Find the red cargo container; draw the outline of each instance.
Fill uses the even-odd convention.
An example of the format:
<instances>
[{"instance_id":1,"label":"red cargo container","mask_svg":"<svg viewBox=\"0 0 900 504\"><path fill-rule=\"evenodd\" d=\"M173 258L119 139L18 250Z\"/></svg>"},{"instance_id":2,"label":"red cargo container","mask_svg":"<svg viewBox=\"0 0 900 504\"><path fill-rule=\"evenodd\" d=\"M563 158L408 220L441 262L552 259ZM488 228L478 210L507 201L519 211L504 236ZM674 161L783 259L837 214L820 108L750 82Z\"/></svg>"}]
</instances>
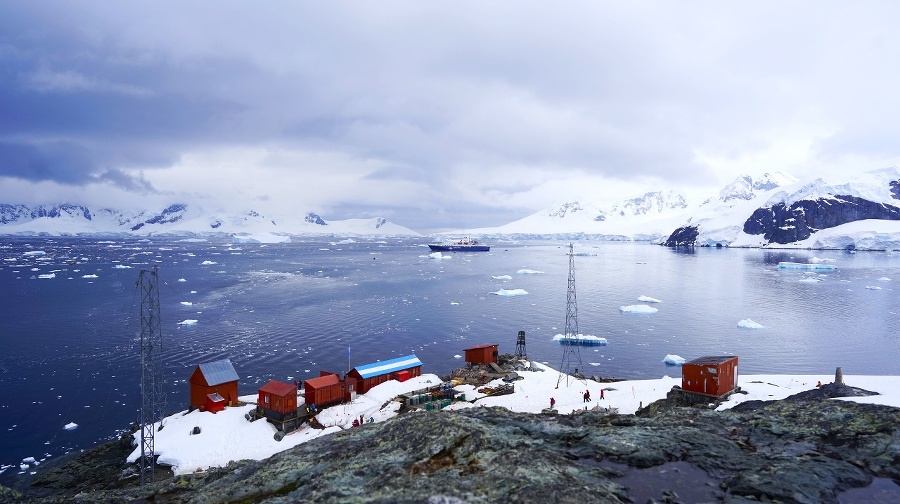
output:
<instances>
[{"instance_id":1,"label":"red cargo container","mask_svg":"<svg viewBox=\"0 0 900 504\"><path fill-rule=\"evenodd\" d=\"M465 361L471 363L489 364L498 362L499 348L499 344L488 344L484 345L480 345L464 349L465 357Z\"/></svg>"},{"instance_id":2,"label":"red cargo container","mask_svg":"<svg viewBox=\"0 0 900 504\"><path fill-rule=\"evenodd\" d=\"M682 364L682 390L718 397L724 396L734 391L737 386L738 378L738 356L704 356Z\"/></svg>"},{"instance_id":3,"label":"red cargo container","mask_svg":"<svg viewBox=\"0 0 900 504\"><path fill-rule=\"evenodd\" d=\"M352 399L352 395L356 390L357 380L349 376L342 381L337 374L325 372L321 372L321 377L309 379L304 382L305 398L306 405L316 404L317 409Z\"/></svg>"},{"instance_id":4,"label":"red cargo container","mask_svg":"<svg viewBox=\"0 0 900 504\"><path fill-rule=\"evenodd\" d=\"M404 382L410 378L410 374L409 370L404 370L396 373L396 377L397 381L402 382Z\"/></svg>"}]
</instances>

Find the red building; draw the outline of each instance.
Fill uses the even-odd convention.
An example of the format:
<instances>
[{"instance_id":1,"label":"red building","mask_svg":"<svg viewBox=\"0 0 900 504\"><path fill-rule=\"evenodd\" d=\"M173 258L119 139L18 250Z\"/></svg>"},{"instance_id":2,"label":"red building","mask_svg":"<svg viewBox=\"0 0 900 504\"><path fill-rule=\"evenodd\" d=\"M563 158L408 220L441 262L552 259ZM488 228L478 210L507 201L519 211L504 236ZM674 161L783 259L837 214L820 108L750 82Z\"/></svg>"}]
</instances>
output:
<instances>
[{"instance_id":1,"label":"red building","mask_svg":"<svg viewBox=\"0 0 900 504\"><path fill-rule=\"evenodd\" d=\"M297 388L295 385L282 382L275 380L271 380L262 387L258 389L258 398L257 405L262 411L263 415L267 418L271 418L281 420L288 416L295 416L297 412Z\"/></svg>"},{"instance_id":2,"label":"red building","mask_svg":"<svg viewBox=\"0 0 900 504\"><path fill-rule=\"evenodd\" d=\"M232 405L238 401L238 382L239 378L232 364L228 358L198 365L189 379L190 387L190 406L203 410L207 408L210 393L221 395L224 405Z\"/></svg>"},{"instance_id":3,"label":"red building","mask_svg":"<svg viewBox=\"0 0 900 504\"><path fill-rule=\"evenodd\" d=\"M496 363L498 360L499 350L498 352L499 344L487 344L485 345L480 345L464 349L465 355L465 361L469 363L478 363L483 364Z\"/></svg>"},{"instance_id":4,"label":"red building","mask_svg":"<svg viewBox=\"0 0 900 504\"><path fill-rule=\"evenodd\" d=\"M316 378L308 379L304 382L305 398L306 405L311 405L315 404L317 409L342 402L352 400L355 396L357 383L356 379L348 376L342 381L337 374L326 372L320 372L320 377Z\"/></svg>"},{"instance_id":5,"label":"red building","mask_svg":"<svg viewBox=\"0 0 900 504\"><path fill-rule=\"evenodd\" d=\"M357 392L361 394L365 393L373 387L384 382L395 379L402 379L404 380L420 376L422 363L415 355L410 355L393 359L364 365L356 367L347 373L347 379L353 378L358 381L357 388Z\"/></svg>"},{"instance_id":6,"label":"red building","mask_svg":"<svg viewBox=\"0 0 900 504\"><path fill-rule=\"evenodd\" d=\"M737 386L738 378L738 356L704 356L682 364L682 390L719 397L724 396L734 391Z\"/></svg>"}]
</instances>

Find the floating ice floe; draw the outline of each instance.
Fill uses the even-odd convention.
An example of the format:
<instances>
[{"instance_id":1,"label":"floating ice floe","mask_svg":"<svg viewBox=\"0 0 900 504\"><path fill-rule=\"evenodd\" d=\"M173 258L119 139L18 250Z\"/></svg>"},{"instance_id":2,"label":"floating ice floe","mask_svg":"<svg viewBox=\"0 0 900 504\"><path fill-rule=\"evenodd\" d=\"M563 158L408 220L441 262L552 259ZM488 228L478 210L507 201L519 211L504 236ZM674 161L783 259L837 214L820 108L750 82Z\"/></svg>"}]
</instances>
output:
<instances>
[{"instance_id":1,"label":"floating ice floe","mask_svg":"<svg viewBox=\"0 0 900 504\"><path fill-rule=\"evenodd\" d=\"M640 295L637 300L641 302L654 303L661 303L662 301L658 299L651 297L643 295Z\"/></svg>"},{"instance_id":2,"label":"floating ice floe","mask_svg":"<svg viewBox=\"0 0 900 504\"><path fill-rule=\"evenodd\" d=\"M198 323L198 320L194 319L187 319L177 323L177 325L194 325L194 324Z\"/></svg>"},{"instance_id":3,"label":"floating ice floe","mask_svg":"<svg viewBox=\"0 0 900 504\"><path fill-rule=\"evenodd\" d=\"M19 468L20 468L21 471L25 471L29 469L31 467L27 464L20 464Z\"/></svg>"},{"instance_id":4,"label":"floating ice floe","mask_svg":"<svg viewBox=\"0 0 900 504\"><path fill-rule=\"evenodd\" d=\"M200 264L203 265L213 265L217 264L217 262L209 260L205 260Z\"/></svg>"},{"instance_id":5,"label":"floating ice floe","mask_svg":"<svg viewBox=\"0 0 900 504\"><path fill-rule=\"evenodd\" d=\"M779 269L802 270L823 270L828 271L837 269L834 265L829 264L815 263L780 262L779 261L777 268Z\"/></svg>"},{"instance_id":6,"label":"floating ice floe","mask_svg":"<svg viewBox=\"0 0 900 504\"><path fill-rule=\"evenodd\" d=\"M865 288L869 290L882 290L882 287L878 286L866 286Z\"/></svg>"},{"instance_id":7,"label":"floating ice floe","mask_svg":"<svg viewBox=\"0 0 900 504\"><path fill-rule=\"evenodd\" d=\"M678 355L674 354L667 354L662 361L666 364L675 366L684 364L686 361L686 359Z\"/></svg>"},{"instance_id":8,"label":"floating ice floe","mask_svg":"<svg viewBox=\"0 0 900 504\"><path fill-rule=\"evenodd\" d=\"M821 282L821 279L813 277L807 277L800 279L799 282L806 283L816 283Z\"/></svg>"},{"instance_id":9,"label":"floating ice floe","mask_svg":"<svg viewBox=\"0 0 900 504\"><path fill-rule=\"evenodd\" d=\"M444 259L450 259L453 257L449 255L443 255L441 252L437 251L437 252L430 253L427 257L431 259L439 260Z\"/></svg>"},{"instance_id":10,"label":"floating ice floe","mask_svg":"<svg viewBox=\"0 0 900 504\"><path fill-rule=\"evenodd\" d=\"M659 309L645 305L629 305L627 306L621 306L620 311L624 313L635 313L648 314L657 313Z\"/></svg>"},{"instance_id":11,"label":"floating ice floe","mask_svg":"<svg viewBox=\"0 0 900 504\"><path fill-rule=\"evenodd\" d=\"M513 278L509 275L498 275L496 276L492 276L492 279L499 280L510 280Z\"/></svg>"},{"instance_id":12,"label":"floating ice floe","mask_svg":"<svg viewBox=\"0 0 900 504\"><path fill-rule=\"evenodd\" d=\"M606 346L609 341L605 338L589 335L580 334L570 335L557 334L552 339L563 345L595 346Z\"/></svg>"},{"instance_id":13,"label":"floating ice floe","mask_svg":"<svg viewBox=\"0 0 900 504\"><path fill-rule=\"evenodd\" d=\"M886 277L882 277L877 280L880 281L886 282L891 281L891 278Z\"/></svg>"},{"instance_id":14,"label":"floating ice floe","mask_svg":"<svg viewBox=\"0 0 900 504\"><path fill-rule=\"evenodd\" d=\"M33 464L37 461L36 460L33 456L28 456L30 457L23 458L22 461L23 464Z\"/></svg>"},{"instance_id":15,"label":"floating ice floe","mask_svg":"<svg viewBox=\"0 0 900 504\"><path fill-rule=\"evenodd\" d=\"M749 319L744 319L738 322L737 325L739 328L752 329L760 329L766 327L754 321L748 318Z\"/></svg>"},{"instance_id":16,"label":"floating ice floe","mask_svg":"<svg viewBox=\"0 0 900 504\"><path fill-rule=\"evenodd\" d=\"M192 306L193 304L192 302L188 301L183 301L179 304L186 306Z\"/></svg>"},{"instance_id":17,"label":"floating ice floe","mask_svg":"<svg viewBox=\"0 0 900 504\"><path fill-rule=\"evenodd\" d=\"M455 359L459 359L462 358L462 355L456 354L453 356Z\"/></svg>"},{"instance_id":18,"label":"floating ice floe","mask_svg":"<svg viewBox=\"0 0 900 504\"><path fill-rule=\"evenodd\" d=\"M541 271L528 269L521 269L517 271L517 274L542 274L545 272Z\"/></svg>"},{"instance_id":19,"label":"floating ice floe","mask_svg":"<svg viewBox=\"0 0 900 504\"><path fill-rule=\"evenodd\" d=\"M232 235L231 240L233 244L247 244L254 243L265 244L288 243L292 242L290 236L284 235L279 235L271 233L258 233L254 234L250 234Z\"/></svg>"},{"instance_id":20,"label":"floating ice floe","mask_svg":"<svg viewBox=\"0 0 900 504\"><path fill-rule=\"evenodd\" d=\"M87 275L83 275L82 278L91 279L98 278L98 275L94 274L85 274Z\"/></svg>"},{"instance_id":21,"label":"floating ice floe","mask_svg":"<svg viewBox=\"0 0 900 504\"><path fill-rule=\"evenodd\" d=\"M47 274L42 274L38 275L38 278L41 279L52 279L56 277L56 274L54 273L49 273Z\"/></svg>"},{"instance_id":22,"label":"floating ice floe","mask_svg":"<svg viewBox=\"0 0 900 504\"><path fill-rule=\"evenodd\" d=\"M63 427L64 429L69 431L74 430L78 428L78 424L74 423L75 422L70 422Z\"/></svg>"},{"instance_id":23,"label":"floating ice floe","mask_svg":"<svg viewBox=\"0 0 900 504\"><path fill-rule=\"evenodd\" d=\"M32 251L27 251L23 253L23 256L41 256L46 254L46 252L41 250L36 250Z\"/></svg>"},{"instance_id":24,"label":"floating ice floe","mask_svg":"<svg viewBox=\"0 0 900 504\"><path fill-rule=\"evenodd\" d=\"M124 265L118 264L114 266L114 269L130 269L133 267L129 265Z\"/></svg>"},{"instance_id":25,"label":"floating ice floe","mask_svg":"<svg viewBox=\"0 0 900 504\"><path fill-rule=\"evenodd\" d=\"M510 297L515 296L527 295L529 293L523 289L501 289L490 293L500 296Z\"/></svg>"},{"instance_id":26,"label":"floating ice floe","mask_svg":"<svg viewBox=\"0 0 900 504\"><path fill-rule=\"evenodd\" d=\"M825 263L831 263L835 262L835 259L829 258L822 258L814 257L810 259L810 263L818 264Z\"/></svg>"},{"instance_id":27,"label":"floating ice floe","mask_svg":"<svg viewBox=\"0 0 900 504\"><path fill-rule=\"evenodd\" d=\"M180 278L176 281L181 282L186 282L186 279L184 278Z\"/></svg>"}]
</instances>

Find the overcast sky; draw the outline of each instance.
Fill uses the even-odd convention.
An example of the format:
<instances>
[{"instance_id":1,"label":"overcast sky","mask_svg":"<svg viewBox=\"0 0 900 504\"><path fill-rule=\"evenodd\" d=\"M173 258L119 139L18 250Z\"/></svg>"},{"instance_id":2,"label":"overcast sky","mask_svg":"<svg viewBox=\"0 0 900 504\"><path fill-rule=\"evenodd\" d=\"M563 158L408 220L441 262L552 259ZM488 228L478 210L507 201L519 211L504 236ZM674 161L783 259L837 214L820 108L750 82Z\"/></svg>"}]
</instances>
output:
<instances>
[{"instance_id":1,"label":"overcast sky","mask_svg":"<svg viewBox=\"0 0 900 504\"><path fill-rule=\"evenodd\" d=\"M900 147L900 3L887 1L733 2L529 2L311 2L5 1L0 2L0 203L73 203L122 208L180 202L274 214L317 212L327 220L379 216L421 232L501 225L561 202L615 200L651 189L716 190L739 175L778 170L800 177L897 165Z\"/></svg>"}]
</instances>

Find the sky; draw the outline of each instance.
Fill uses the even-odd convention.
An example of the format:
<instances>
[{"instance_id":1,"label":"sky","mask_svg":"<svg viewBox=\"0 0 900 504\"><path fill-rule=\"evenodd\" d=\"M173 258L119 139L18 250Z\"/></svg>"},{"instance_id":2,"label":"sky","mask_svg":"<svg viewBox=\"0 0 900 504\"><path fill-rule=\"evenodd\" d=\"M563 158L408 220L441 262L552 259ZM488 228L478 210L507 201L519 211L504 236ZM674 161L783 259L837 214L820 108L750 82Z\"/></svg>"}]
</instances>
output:
<instances>
[{"instance_id":1,"label":"sky","mask_svg":"<svg viewBox=\"0 0 900 504\"><path fill-rule=\"evenodd\" d=\"M895 36L900 3L880 1L717 2L713 1L435 2L326 2L272 1L259 4L231 1L5 1L0 4L0 204L82 203L93 207L153 208L181 202L211 209L254 210L274 216L315 212L327 220L381 217L420 232L499 226L566 201L616 201L652 190L675 190L711 195L740 175L780 171L802 178L896 166L900 153L900 37Z\"/></svg>"}]
</instances>

